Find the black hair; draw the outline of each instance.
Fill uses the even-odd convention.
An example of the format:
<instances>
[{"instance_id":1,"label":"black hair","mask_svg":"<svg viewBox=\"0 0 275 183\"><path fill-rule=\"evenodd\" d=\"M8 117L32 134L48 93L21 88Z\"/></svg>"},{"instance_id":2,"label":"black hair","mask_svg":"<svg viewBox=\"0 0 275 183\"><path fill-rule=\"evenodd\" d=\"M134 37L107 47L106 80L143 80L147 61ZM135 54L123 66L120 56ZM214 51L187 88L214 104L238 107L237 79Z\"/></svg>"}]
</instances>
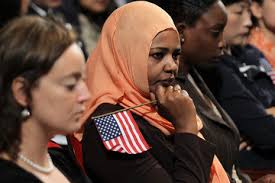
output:
<instances>
[{"instance_id":1,"label":"black hair","mask_svg":"<svg viewBox=\"0 0 275 183\"><path fill-rule=\"evenodd\" d=\"M148 0L151 2L155 3L169 13L173 20L174 20L175 24L182 23L183 23L187 26L193 26L202 15L204 13L216 2L219 0L173 0L172 2L167 0Z\"/></svg>"},{"instance_id":2,"label":"black hair","mask_svg":"<svg viewBox=\"0 0 275 183\"><path fill-rule=\"evenodd\" d=\"M0 107L0 153L7 153L12 159L16 159L21 141L21 129L22 123L26 120L20 115L23 108L16 100L13 95L11 87L15 78L22 77L26 82L24 87L24 91L29 100L31 101L31 90L39 84L39 78L49 72L56 61L71 44L75 42L75 35L64 27L62 23L50 18L44 18L36 16L27 16L15 19L3 27L0 31Z\"/></svg>"},{"instance_id":3,"label":"black hair","mask_svg":"<svg viewBox=\"0 0 275 183\"><path fill-rule=\"evenodd\" d=\"M232 4L237 3L244 1L245 0L220 0L225 4L223 5L228 6ZM247 0L248 2L251 0ZM257 1L258 1L259 0L257 0Z\"/></svg>"}]
</instances>

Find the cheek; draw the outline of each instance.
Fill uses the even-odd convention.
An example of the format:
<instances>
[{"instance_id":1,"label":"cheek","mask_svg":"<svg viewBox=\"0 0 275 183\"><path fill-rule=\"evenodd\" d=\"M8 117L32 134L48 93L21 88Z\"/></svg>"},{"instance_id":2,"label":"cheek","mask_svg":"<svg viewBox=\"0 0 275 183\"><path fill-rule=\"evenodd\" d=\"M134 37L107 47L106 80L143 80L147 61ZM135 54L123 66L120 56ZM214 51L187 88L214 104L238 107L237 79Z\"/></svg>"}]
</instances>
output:
<instances>
[{"instance_id":1,"label":"cheek","mask_svg":"<svg viewBox=\"0 0 275 183\"><path fill-rule=\"evenodd\" d=\"M275 31L275 19L273 15L274 15L275 7L272 9L271 8L266 11L263 16L263 19L266 25L270 30L271 28L274 33Z\"/></svg>"}]
</instances>

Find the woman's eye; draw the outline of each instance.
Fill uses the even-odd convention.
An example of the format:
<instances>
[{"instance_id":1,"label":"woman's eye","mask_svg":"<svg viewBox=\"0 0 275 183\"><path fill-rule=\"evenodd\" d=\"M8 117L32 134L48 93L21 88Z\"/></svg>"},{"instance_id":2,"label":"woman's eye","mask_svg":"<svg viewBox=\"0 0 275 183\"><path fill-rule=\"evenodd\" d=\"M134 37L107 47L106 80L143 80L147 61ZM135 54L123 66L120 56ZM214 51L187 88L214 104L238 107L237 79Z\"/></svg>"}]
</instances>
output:
<instances>
[{"instance_id":1,"label":"woman's eye","mask_svg":"<svg viewBox=\"0 0 275 183\"><path fill-rule=\"evenodd\" d=\"M75 89L76 85L77 84L68 84L67 86L66 84L66 89L69 91L73 91Z\"/></svg>"},{"instance_id":2,"label":"woman's eye","mask_svg":"<svg viewBox=\"0 0 275 183\"><path fill-rule=\"evenodd\" d=\"M154 53L151 55L154 59L159 60L161 60L164 56L164 54L160 52L156 53Z\"/></svg>"},{"instance_id":3,"label":"woman's eye","mask_svg":"<svg viewBox=\"0 0 275 183\"><path fill-rule=\"evenodd\" d=\"M218 30L212 30L211 33L214 38L217 38L219 36L221 32Z\"/></svg>"},{"instance_id":4,"label":"woman's eye","mask_svg":"<svg viewBox=\"0 0 275 183\"><path fill-rule=\"evenodd\" d=\"M180 55L180 52L176 52L175 54L174 52L172 56L174 60L178 60Z\"/></svg>"}]
</instances>

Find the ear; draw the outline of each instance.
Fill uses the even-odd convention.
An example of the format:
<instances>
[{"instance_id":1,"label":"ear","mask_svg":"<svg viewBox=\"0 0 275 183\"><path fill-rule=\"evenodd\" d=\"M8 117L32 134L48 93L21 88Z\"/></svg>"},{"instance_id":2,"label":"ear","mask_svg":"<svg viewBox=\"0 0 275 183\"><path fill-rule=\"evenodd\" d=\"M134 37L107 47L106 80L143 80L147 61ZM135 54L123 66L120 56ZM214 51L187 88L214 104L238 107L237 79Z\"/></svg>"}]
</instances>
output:
<instances>
[{"instance_id":1,"label":"ear","mask_svg":"<svg viewBox=\"0 0 275 183\"><path fill-rule=\"evenodd\" d=\"M27 81L22 77L18 77L13 80L11 88L12 90L13 95L15 99L20 105L24 107L28 106L28 98L26 92Z\"/></svg>"},{"instance_id":2,"label":"ear","mask_svg":"<svg viewBox=\"0 0 275 183\"><path fill-rule=\"evenodd\" d=\"M181 44L183 44L185 40L185 31L186 27L184 23L178 23L176 26L179 33L180 37Z\"/></svg>"},{"instance_id":3,"label":"ear","mask_svg":"<svg viewBox=\"0 0 275 183\"><path fill-rule=\"evenodd\" d=\"M251 9L252 15L258 19L261 19L262 17L262 8L260 4L256 2L253 1L250 7Z\"/></svg>"},{"instance_id":4,"label":"ear","mask_svg":"<svg viewBox=\"0 0 275 183\"><path fill-rule=\"evenodd\" d=\"M182 36L184 35L184 31L186 27L184 23L180 23L176 24L176 27L181 37Z\"/></svg>"}]
</instances>

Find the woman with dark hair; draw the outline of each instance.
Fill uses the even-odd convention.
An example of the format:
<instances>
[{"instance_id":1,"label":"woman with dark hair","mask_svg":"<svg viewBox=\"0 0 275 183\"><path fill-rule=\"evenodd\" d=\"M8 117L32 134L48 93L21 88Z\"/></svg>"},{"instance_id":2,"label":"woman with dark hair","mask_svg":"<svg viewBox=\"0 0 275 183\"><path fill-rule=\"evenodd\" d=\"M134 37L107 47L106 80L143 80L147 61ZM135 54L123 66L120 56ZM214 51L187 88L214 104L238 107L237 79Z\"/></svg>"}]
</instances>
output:
<instances>
[{"instance_id":1,"label":"woman with dark hair","mask_svg":"<svg viewBox=\"0 0 275 183\"><path fill-rule=\"evenodd\" d=\"M231 178L238 179L234 168L233 167L237 160L239 143L239 133L234 123L217 101L205 83L203 79L196 69L197 65L204 64L210 62L221 54L223 44L222 39L222 33L227 20L227 18L224 6L221 1L215 0L199 0L195 1L191 0L187 0L183 1L179 0L174 0L174 2L170 3L166 1L160 1L161 5L168 11L174 20L180 34L182 43L182 47L181 60L179 74L177 78L183 88L186 89L193 100L198 114L202 120L203 124L202 133L206 139L208 141L214 144L216 148L216 153L226 171Z\"/></svg>"},{"instance_id":2,"label":"woman with dark hair","mask_svg":"<svg viewBox=\"0 0 275 183\"><path fill-rule=\"evenodd\" d=\"M51 158L48 153L47 143L55 134L68 134L80 129L81 125L79 119L85 108L84 102L91 97L84 82L85 72L84 58L80 49L75 43L75 37L73 33L69 31L60 23L51 19L46 19L38 17L26 16L12 21L0 30L0 107L0 170L1 182L86 182L83 177L77 177L78 180L72 178L67 174L66 170L72 167L65 167L65 169L56 168Z\"/></svg>"},{"instance_id":3,"label":"woman with dark hair","mask_svg":"<svg viewBox=\"0 0 275 183\"><path fill-rule=\"evenodd\" d=\"M185 90L181 90L181 86L174 84L178 69L180 50L180 39L175 26L170 16L163 10L154 4L143 1L136 1L125 5L114 11L109 17L103 27L102 33L96 48L87 62L87 83L92 95L88 103L84 119L87 120L82 142L85 171L94 180L107 183L116 182L140 182L147 183L156 182L160 183L181 182L219 182L224 183L229 182L227 175L216 156L214 156L212 146L197 135L201 127L201 122L197 116L193 102Z\"/></svg>"},{"instance_id":4,"label":"woman with dark hair","mask_svg":"<svg viewBox=\"0 0 275 183\"><path fill-rule=\"evenodd\" d=\"M263 170L275 170L275 155L274 157L275 144L274 140L275 136L275 119L273 115L268 114L266 109L274 104L274 94L275 90L271 80L265 72L260 69L262 64L266 61L259 51L253 47L246 45L249 31L252 24L250 13L250 2L247 0L224 0L228 14L228 21L223 35L226 46L224 55L220 56L217 60L219 62L205 66L200 66L199 71L215 96L224 109L226 110L237 126L246 144L248 143L248 148L241 148L239 163L240 168L244 169Z\"/></svg>"}]
</instances>

